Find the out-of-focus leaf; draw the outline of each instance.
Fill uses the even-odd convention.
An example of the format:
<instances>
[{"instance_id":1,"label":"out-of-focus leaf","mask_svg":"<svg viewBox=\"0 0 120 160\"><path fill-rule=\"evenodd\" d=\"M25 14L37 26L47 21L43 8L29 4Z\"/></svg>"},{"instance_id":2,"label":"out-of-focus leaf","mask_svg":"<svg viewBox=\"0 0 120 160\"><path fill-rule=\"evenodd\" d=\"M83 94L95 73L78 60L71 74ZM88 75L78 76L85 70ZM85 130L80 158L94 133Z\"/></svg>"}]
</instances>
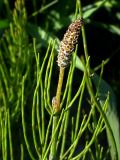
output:
<instances>
[{"instance_id":1,"label":"out-of-focus leaf","mask_svg":"<svg viewBox=\"0 0 120 160\"><path fill-rule=\"evenodd\" d=\"M109 102L108 104L108 108L106 114L114 136L117 148L118 154L118 159L120 160L120 151L119 153L120 147L120 128L119 121L117 113L117 110L116 97L112 89L108 83L107 83L102 79L101 78L101 82L99 86L99 90L98 94L101 106L103 106L107 97L108 91L110 94ZM114 148L113 143L112 145L111 140L109 132L107 128L106 128L108 140L109 145L112 159L114 159L115 155ZM80 59L77 56L76 63L76 68L81 69L79 70L84 71L84 67ZM95 73L94 72L94 77L93 75L92 79L97 89L99 81L100 77Z\"/></svg>"},{"instance_id":2,"label":"out-of-focus leaf","mask_svg":"<svg viewBox=\"0 0 120 160\"><path fill-rule=\"evenodd\" d=\"M58 43L60 42L58 38L57 40L56 36L55 38L52 32L48 32L48 30L46 33L46 30L39 26L35 25L31 23L28 23L27 26L27 31L32 37L36 38L37 42L39 42L37 46L37 50L38 49L42 46L43 47L47 47L50 40L53 39L55 40L56 38L55 49L56 50L58 50Z\"/></svg>"},{"instance_id":3,"label":"out-of-focus leaf","mask_svg":"<svg viewBox=\"0 0 120 160\"><path fill-rule=\"evenodd\" d=\"M94 25L98 27L98 28L102 28L105 29L110 32L115 34L120 35L120 27L116 25L110 24L108 24L97 22L94 21Z\"/></svg>"},{"instance_id":4,"label":"out-of-focus leaf","mask_svg":"<svg viewBox=\"0 0 120 160\"><path fill-rule=\"evenodd\" d=\"M60 14L54 10L52 10L48 16L48 17L54 25L55 26L53 26L55 30L58 30L62 28L63 26L61 23Z\"/></svg>"},{"instance_id":5,"label":"out-of-focus leaf","mask_svg":"<svg viewBox=\"0 0 120 160\"><path fill-rule=\"evenodd\" d=\"M96 11L97 11L97 8L93 8L91 7L90 9L85 12L84 13L84 18L88 18L89 17Z\"/></svg>"},{"instance_id":6,"label":"out-of-focus leaf","mask_svg":"<svg viewBox=\"0 0 120 160\"><path fill-rule=\"evenodd\" d=\"M55 0L51 2L44 6L41 7L43 8L40 8L37 12L36 10L33 14L32 12L32 16L35 16L39 13L41 13L46 10L50 7L59 2L57 1L59 0Z\"/></svg>"},{"instance_id":7,"label":"out-of-focus leaf","mask_svg":"<svg viewBox=\"0 0 120 160\"><path fill-rule=\"evenodd\" d=\"M114 7L119 7L120 3L120 2L119 2L116 0L109 0L111 1L108 0L105 4L105 8L110 11L112 11L110 10Z\"/></svg>"},{"instance_id":8,"label":"out-of-focus leaf","mask_svg":"<svg viewBox=\"0 0 120 160\"><path fill-rule=\"evenodd\" d=\"M2 9L3 5L4 1L3 3L3 0L0 0L0 9Z\"/></svg>"},{"instance_id":9,"label":"out-of-focus leaf","mask_svg":"<svg viewBox=\"0 0 120 160\"><path fill-rule=\"evenodd\" d=\"M119 21L120 19L120 13L118 13L120 12L116 13L116 16Z\"/></svg>"},{"instance_id":10,"label":"out-of-focus leaf","mask_svg":"<svg viewBox=\"0 0 120 160\"><path fill-rule=\"evenodd\" d=\"M120 27L114 26L116 25L108 25L104 24L102 25L103 27L104 28L115 34L116 34L120 35Z\"/></svg>"},{"instance_id":11,"label":"out-of-focus leaf","mask_svg":"<svg viewBox=\"0 0 120 160\"><path fill-rule=\"evenodd\" d=\"M66 17L62 16L61 18L60 13L56 12L58 11L53 10L49 13L48 18L50 22L51 25L52 23L52 28L55 32L55 29L57 31L63 28L64 27L68 27L68 26L70 23L71 22L75 20L74 17L75 19L74 14L72 14Z\"/></svg>"},{"instance_id":12,"label":"out-of-focus leaf","mask_svg":"<svg viewBox=\"0 0 120 160\"><path fill-rule=\"evenodd\" d=\"M77 55L76 60L76 68L77 68L82 71L84 71L84 67L79 57Z\"/></svg>"},{"instance_id":13,"label":"out-of-focus leaf","mask_svg":"<svg viewBox=\"0 0 120 160\"><path fill-rule=\"evenodd\" d=\"M0 29L4 29L8 27L9 27L9 21L6 19L2 20L0 20Z\"/></svg>"},{"instance_id":14,"label":"out-of-focus leaf","mask_svg":"<svg viewBox=\"0 0 120 160\"><path fill-rule=\"evenodd\" d=\"M120 35L120 28L114 25L110 25L110 26L109 30L113 33Z\"/></svg>"},{"instance_id":15,"label":"out-of-focus leaf","mask_svg":"<svg viewBox=\"0 0 120 160\"><path fill-rule=\"evenodd\" d=\"M27 31L32 37L36 38L39 43L40 41L40 45L45 46L43 47L47 47L49 39L52 38L52 34L48 32L47 32L42 28L39 26L35 25L31 23L28 23L27 26Z\"/></svg>"},{"instance_id":16,"label":"out-of-focus leaf","mask_svg":"<svg viewBox=\"0 0 120 160\"><path fill-rule=\"evenodd\" d=\"M101 7L102 7L107 0L102 0L104 1L100 1L84 7L83 8L84 15L83 13L84 17L84 18L88 18L89 17L93 14Z\"/></svg>"},{"instance_id":17,"label":"out-of-focus leaf","mask_svg":"<svg viewBox=\"0 0 120 160\"><path fill-rule=\"evenodd\" d=\"M119 159L120 159L120 155L119 151L120 147L120 131L119 120L117 114L117 110L116 97L110 85L107 83L102 79L101 78L100 87L99 85L99 90L98 94L101 106L103 106L107 97L108 91L110 94L109 102L108 104L108 108L106 114L110 125L113 132L113 133L117 147ZM115 155L114 148L113 144L111 143L111 139L108 129L106 128L108 140L109 145L111 154L112 160L114 160ZM100 77L96 74L95 73L93 77L92 78L92 79L96 87L97 88L99 81Z\"/></svg>"}]
</instances>

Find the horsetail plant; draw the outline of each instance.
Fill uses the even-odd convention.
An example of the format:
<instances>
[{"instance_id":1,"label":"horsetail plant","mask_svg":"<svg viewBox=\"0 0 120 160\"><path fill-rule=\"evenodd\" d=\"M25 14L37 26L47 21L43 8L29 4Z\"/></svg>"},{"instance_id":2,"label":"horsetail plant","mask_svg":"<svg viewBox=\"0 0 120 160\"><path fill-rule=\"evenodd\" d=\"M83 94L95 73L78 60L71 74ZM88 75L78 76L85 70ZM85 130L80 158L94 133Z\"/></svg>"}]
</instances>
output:
<instances>
[{"instance_id":1,"label":"horsetail plant","mask_svg":"<svg viewBox=\"0 0 120 160\"><path fill-rule=\"evenodd\" d=\"M57 88L56 97L53 97L52 101L53 111L55 114L59 112L60 112L60 102L61 92L63 81L65 68L67 67L70 62L71 58L71 55L74 49L75 49L75 45L77 44L79 35L80 34L80 30L83 25L83 19L78 18L77 20L76 20L72 23L70 25L68 28L68 29L64 35L63 39L60 44L60 46L58 52L58 57L57 63L59 67L59 77L58 84ZM54 138L53 145L52 143L51 149L51 153L50 157L51 159L55 159L56 157L56 147L57 137L57 133ZM54 133L56 126L58 122L58 114L53 117L53 127L52 132Z\"/></svg>"},{"instance_id":2,"label":"horsetail plant","mask_svg":"<svg viewBox=\"0 0 120 160\"><path fill-rule=\"evenodd\" d=\"M94 82L95 74L91 77L90 58L87 49L86 39L83 19L77 18L78 16L83 17L82 12L81 2L77 0L76 1L75 21L70 25L61 42L60 43L57 60L57 64L59 68L59 77L55 98L51 93L55 87L54 83L52 82L54 66L54 62L56 46L56 41L53 40L52 36L47 33L45 29L43 33L42 27L36 26L39 33L40 41L36 38L33 39L33 46L29 40L28 32L36 29L28 22L27 13L24 0L16 0L13 12L13 21L10 20L10 25L0 42L0 61L1 59L0 68L0 102L1 103L0 110L0 159L6 160L9 159L13 160L17 159L19 154L21 160L27 159L36 160L62 160L97 159L101 160L110 159L110 147L112 148L113 152L112 157L117 160L117 151L114 138L111 128L107 119L106 112L109 106L109 101L111 97L110 92L107 94L108 89L104 93L100 91L102 77L103 69L101 70L100 79L96 86L96 91L92 82ZM85 59L81 60L83 74L79 76L79 71L76 72L77 62L80 64L77 57L78 41L80 30L82 30L82 36ZM110 144L113 144L113 147L107 146L101 143L101 138L105 129L109 131L110 137ZM47 50L42 49L41 37L47 37L46 42ZM68 65L71 64L68 73L66 83L64 81L64 74ZM43 6L42 10L47 8L51 5ZM11 12L10 7L6 6L10 14ZM105 101L101 98L105 93ZM78 77L74 77L76 73L78 73ZM71 55L75 48L73 56ZM84 17L86 20L85 13L84 13ZM58 1L53 0L54 3ZM51 99L53 96L52 102L51 104ZM74 90L74 84L76 87Z\"/></svg>"},{"instance_id":3,"label":"horsetail plant","mask_svg":"<svg viewBox=\"0 0 120 160\"><path fill-rule=\"evenodd\" d=\"M76 21L71 24L70 25L68 28L67 32L65 34L63 39L60 44L58 56L58 58L57 62L60 69L58 85L57 89L56 98L57 104L56 102L55 104L53 100L53 110L56 112L59 112L60 110L60 97L62 84L64 75L64 71L66 67L67 67L70 62L71 56L72 51L75 49L75 45L77 44L80 31L81 28L83 24L83 19L77 19Z\"/></svg>"}]
</instances>

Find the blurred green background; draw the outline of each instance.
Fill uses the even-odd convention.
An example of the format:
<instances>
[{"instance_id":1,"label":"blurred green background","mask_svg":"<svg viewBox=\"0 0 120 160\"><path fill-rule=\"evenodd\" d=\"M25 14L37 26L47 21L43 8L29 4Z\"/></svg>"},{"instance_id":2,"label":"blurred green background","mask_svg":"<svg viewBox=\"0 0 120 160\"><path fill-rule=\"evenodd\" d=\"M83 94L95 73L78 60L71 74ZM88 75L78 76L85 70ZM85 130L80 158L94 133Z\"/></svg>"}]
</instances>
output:
<instances>
[{"instance_id":1,"label":"blurred green background","mask_svg":"<svg viewBox=\"0 0 120 160\"><path fill-rule=\"evenodd\" d=\"M7 105L12 106L10 112L13 113L13 124L14 134L18 133L21 138L21 123L19 123L21 120L19 107L14 109L17 103L18 107L21 104L18 100L20 96L19 93L21 82L22 77L27 69L29 77L26 83L26 104L31 104L31 94L33 90L35 82L34 80L35 72L35 59L33 55L33 45L32 47L33 38L36 38L37 44L37 49L42 55L41 59L43 58L49 42L51 38L57 40L56 51L56 55L55 60L56 60L57 54L58 44L62 38L67 28L71 22L75 20L75 16L76 1L72 0L54 0L56 1L48 0L25 0L23 6L23 3L19 9L20 0L16 1L18 2L16 4L14 0L0 0L0 55L1 70L0 75L2 90L1 88L0 98L1 108L4 104L2 94L6 95L11 97L7 101ZM96 68L96 72L99 73L100 71L98 66L101 64L102 60L108 60L104 68L103 77L111 86L116 95L118 107L118 113L120 113L120 46L120 0L85 0L81 1L83 10L83 16L85 23L85 28L88 47L88 52L91 58L91 68ZM83 45L80 37L78 48L78 56L84 55ZM53 80L56 89L58 69L57 66L55 62L54 75ZM17 146L15 153L19 153L19 149L17 145L19 142L19 138L13 143ZM11 88L8 95L7 94L6 83L3 79L8 80L8 89ZM30 112L28 108L27 109L28 114L29 116ZM30 121L28 116L26 120ZM80 79L76 77L76 81ZM22 45L22 52L21 50Z\"/></svg>"},{"instance_id":2,"label":"blurred green background","mask_svg":"<svg viewBox=\"0 0 120 160\"><path fill-rule=\"evenodd\" d=\"M109 59L109 60L105 67L103 77L107 82L111 84L112 87L116 94L118 102L118 112L120 112L120 100L119 98L120 94L119 89L120 91L120 69L119 65L120 59L120 0L94 0L90 1L86 0L81 2L83 9L83 16L85 23L86 34L87 38L88 50L89 54L91 57L91 64L92 68L97 66L104 60ZM67 1L61 0L54 0L56 1L48 0L40 0L42 1L34 0L25 0L25 5L27 16L25 27L25 31L27 35L28 44L32 43L33 36L37 39L38 49L43 51L47 48L48 44L48 40L52 37L54 39L62 40L63 35L69 25L75 18L74 16L75 10L76 1L66 0ZM10 1L6 0L0 0L0 39L4 38L6 32L9 32L10 25L13 21L13 11L15 7L15 1L11 0ZM81 40L79 42L79 47L80 55L84 55ZM7 61L6 55L4 55L5 60ZM2 45L0 48L2 49ZM1 46L1 40L0 43ZM57 56L57 50L56 53Z\"/></svg>"}]
</instances>

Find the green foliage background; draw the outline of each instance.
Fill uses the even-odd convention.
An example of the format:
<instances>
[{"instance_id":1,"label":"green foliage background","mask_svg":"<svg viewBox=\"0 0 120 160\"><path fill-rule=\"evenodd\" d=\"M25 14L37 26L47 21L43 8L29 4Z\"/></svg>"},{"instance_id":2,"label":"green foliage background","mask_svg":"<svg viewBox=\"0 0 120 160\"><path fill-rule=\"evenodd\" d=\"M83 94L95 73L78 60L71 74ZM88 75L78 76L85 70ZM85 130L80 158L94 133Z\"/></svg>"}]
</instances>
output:
<instances>
[{"instance_id":1,"label":"green foliage background","mask_svg":"<svg viewBox=\"0 0 120 160\"><path fill-rule=\"evenodd\" d=\"M56 1L48 0L40 0L42 1L34 0L27 1L19 0L14 1L2 0L0 2L0 159L6 160L9 159L18 159L18 154L22 156L19 159L31 159L31 153L36 154L35 159L41 159L41 156L37 156L36 150L38 154L42 152L39 147L33 145L35 139L34 136L34 130L37 132L36 139L40 138L40 143L44 138L45 133L41 133L38 128L40 122L38 113L40 112L44 118L44 122L41 126L43 131L50 122L50 115L52 111L51 101L56 91L59 70L56 63L58 46L67 28L72 21L74 21L77 8L77 1L67 0L54 0ZM112 101L109 105L113 104L110 110L112 116L108 116L109 122L113 127L116 123L119 127L118 115L116 114L120 112L120 102L119 98L120 94L120 69L119 65L120 59L120 10L119 12L120 2L116 0L97 0L89 1L85 0L80 2L82 3L83 17L85 21L85 28L88 48L88 52L90 56L90 63L91 67L98 75L101 74L99 77L104 79L110 83L111 87L109 90L108 83L107 86L107 91L103 90L106 84L100 85L102 88L98 93L105 95L111 89L112 97ZM103 128L102 136L96 140L101 141L101 143L95 142L98 146L92 146L89 150L89 154L82 157L84 158L97 159L101 154L101 159L105 159L110 158L110 154L107 139L106 132ZM78 53L78 59L72 67L76 67L73 80L73 91L71 95L71 100L78 90L80 81L82 81L82 72L80 72L82 63L79 58L84 55L84 50L81 37L79 40L77 55ZM86 107L81 109L81 119L91 111L88 105L93 106L89 99L88 93L85 93L84 98L86 102L82 104ZM83 148L83 144L88 141L92 133L91 124L90 122L90 126L86 129L85 136L81 142ZM39 111L40 104L37 104L38 101L41 105L50 106L45 108L48 111ZM67 68L65 78L65 83L63 87L65 90L69 70ZM34 125L34 111L37 115L38 126ZM101 72L101 63L103 59L105 61L104 72ZM94 86L98 85L98 80L95 76L93 79ZM119 136L119 129L115 129L118 130L114 134L116 141ZM41 99L44 101L45 96L47 97L47 101L41 102L37 99ZM33 107L35 105L39 107L35 111ZM115 118L111 119L114 115L113 109L115 111ZM75 114L72 107L73 118ZM67 143L69 147L69 141L66 137ZM48 95L43 95L42 94L50 92ZM68 131L68 137L72 136ZM45 146L46 150L43 152L46 153L47 147ZM40 85L40 89L36 89ZM79 104L77 100L75 104ZM98 112L94 112L100 116ZM70 125L67 129L71 129ZM40 90L39 93L35 90ZM77 148L75 153L77 155ZM102 102L106 102L106 98L105 100ZM94 117L92 121L94 122ZM50 137L49 135L48 142Z\"/></svg>"}]
</instances>

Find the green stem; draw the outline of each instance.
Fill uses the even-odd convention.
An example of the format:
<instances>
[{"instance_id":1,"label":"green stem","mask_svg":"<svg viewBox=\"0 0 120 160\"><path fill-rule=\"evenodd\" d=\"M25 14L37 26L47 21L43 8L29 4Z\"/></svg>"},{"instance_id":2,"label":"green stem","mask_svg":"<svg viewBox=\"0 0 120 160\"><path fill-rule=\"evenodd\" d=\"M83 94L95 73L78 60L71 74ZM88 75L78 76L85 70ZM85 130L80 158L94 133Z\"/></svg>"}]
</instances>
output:
<instances>
[{"instance_id":1,"label":"green stem","mask_svg":"<svg viewBox=\"0 0 120 160\"><path fill-rule=\"evenodd\" d=\"M22 86L22 98L21 102L22 100L21 104L21 108L22 120L23 133L26 146L29 154L32 160L36 160L35 159L30 148L30 143L29 145L28 139L26 133L25 119L24 112L24 89L25 77L23 77Z\"/></svg>"},{"instance_id":2,"label":"green stem","mask_svg":"<svg viewBox=\"0 0 120 160\"><path fill-rule=\"evenodd\" d=\"M58 124L59 116L60 115L56 114L53 118L52 134L52 139L54 134L54 136L54 139L51 147L51 151L50 156L52 160L55 160L56 159L56 155L57 149L56 150L57 146L57 141L58 135L57 130L55 136L54 133L57 125ZM60 68L59 77L58 84L57 88L56 97L55 96L57 103L57 105L54 105L53 103L53 111L56 113L58 113L60 110L60 103L61 91L63 82L64 74L65 69L64 68Z\"/></svg>"},{"instance_id":3,"label":"green stem","mask_svg":"<svg viewBox=\"0 0 120 160\"><path fill-rule=\"evenodd\" d=\"M20 160L24 160L24 149L23 144L20 145L21 151L21 155Z\"/></svg>"},{"instance_id":4,"label":"green stem","mask_svg":"<svg viewBox=\"0 0 120 160\"><path fill-rule=\"evenodd\" d=\"M92 99L95 104L96 107L102 116L105 122L106 126L108 129L110 133L112 143L113 143L115 151L116 152L115 159L117 159L118 155L117 148L114 136L111 128L108 120L106 116L106 115L97 101L95 97L94 92L90 84L89 79L88 81L89 77L88 79L89 76L86 78L86 82L88 90Z\"/></svg>"},{"instance_id":5,"label":"green stem","mask_svg":"<svg viewBox=\"0 0 120 160\"><path fill-rule=\"evenodd\" d=\"M4 115L5 113L4 117L5 116L4 129L4 137L5 147L4 145L5 149L4 152L5 150L5 160L7 160L8 155L7 152L7 142L8 144L7 139L8 134L7 131L7 111L6 109Z\"/></svg>"},{"instance_id":6,"label":"green stem","mask_svg":"<svg viewBox=\"0 0 120 160\"><path fill-rule=\"evenodd\" d=\"M79 101L77 113L79 113L77 115L75 129L75 131L74 140L77 136L78 130L80 123L79 124L80 120L81 106L82 105L83 95L85 88L85 83L83 83L83 84L80 96Z\"/></svg>"},{"instance_id":7,"label":"green stem","mask_svg":"<svg viewBox=\"0 0 120 160\"><path fill-rule=\"evenodd\" d=\"M60 158L63 154L65 149L66 141L67 132L69 121L70 117L69 119L70 111L69 109L65 114L65 120L64 124L65 122L64 126L63 135L61 149ZM71 74L69 80L69 86L67 100L66 106L68 106L71 100L72 85L73 79L73 75L75 67L76 58L76 54L74 54L73 59L73 65L71 65L72 67L71 66L72 69ZM77 53L77 46L76 49L75 53Z\"/></svg>"},{"instance_id":8,"label":"green stem","mask_svg":"<svg viewBox=\"0 0 120 160\"><path fill-rule=\"evenodd\" d=\"M65 69L64 68L60 68L59 78L58 85L57 89L56 98L58 105L57 111L61 111L60 110L59 106L60 108L60 100L61 92L63 81L64 75L64 71Z\"/></svg>"},{"instance_id":9,"label":"green stem","mask_svg":"<svg viewBox=\"0 0 120 160\"><path fill-rule=\"evenodd\" d=\"M37 139L35 129L35 124L36 126L35 122L35 118L36 114L35 113L36 107L36 103L35 102L37 97L34 97L33 101L32 112L32 130L33 138L35 149L39 158L41 157L39 156L41 156L39 152L39 148L37 142L38 142Z\"/></svg>"},{"instance_id":10,"label":"green stem","mask_svg":"<svg viewBox=\"0 0 120 160\"><path fill-rule=\"evenodd\" d=\"M57 132L59 127L60 127L61 121L63 119L64 109L62 111L59 119L55 129L54 131L55 132L51 134L53 134L49 144L46 151L42 160L46 160L47 155L54 140L54 138ZM54 160L55 160L56 160L54 157L51 157L52 155L52 153L49 157L50 160L53 160L53 159L54 158ZM53 114L52 116L54 116Z\"/></svg>"},{"instance_id":11,"label":"green stem","mask_svg":"<svg viewBox=\"0 0 120 160\"><path fill-rule=\"evenodd\" d=\"M88 58L88 53L87 42L86 37L84 24L82 27L82 34L83 44L85 56L86 62ZM79 8L80 17L82 18L83 16L82 9L81 0L78 0ZM88 68L89 70L89 65Z\"/></svg>"},{"instance_id":12,"label":"green stem","mask_svg":"<svg viewBox=\"0 0 120 160\"><path fill-rule=\"evenodd\" d=\"M12 141L11 128L11 121L9 109L8 110L8 131L9 137L10 151L10 159L13 160L13 148Z\"/></svg>"}]
</instances>

